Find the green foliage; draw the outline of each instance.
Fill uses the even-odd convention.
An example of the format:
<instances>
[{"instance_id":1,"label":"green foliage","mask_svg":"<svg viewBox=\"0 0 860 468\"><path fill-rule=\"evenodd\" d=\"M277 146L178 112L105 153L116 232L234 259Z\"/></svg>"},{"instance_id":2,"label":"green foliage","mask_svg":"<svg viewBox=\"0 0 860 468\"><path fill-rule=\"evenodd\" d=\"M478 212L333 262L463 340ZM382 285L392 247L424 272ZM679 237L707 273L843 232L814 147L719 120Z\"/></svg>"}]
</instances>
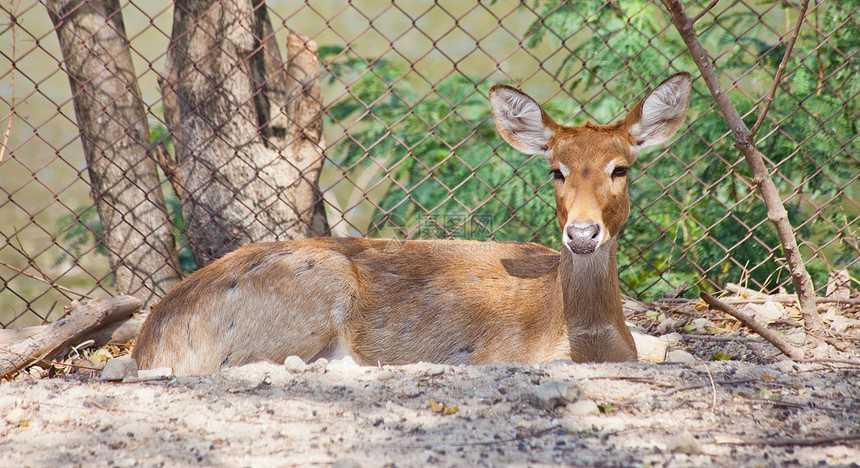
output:
<instances>
[{"instance_id":1,"label":"green foliage","mask_svg":"<svg viewBox=\"0 0 860 468\"><path fill-rule=\"evenodd\" d=\"M349 129L349 137L328 152L340 167L351 167L351 173L360 173L373 164L385 164L389 176L395 180L378 202L379 210L369 234L375 234L392 223L398 224L412 237L462 237L475 239L534 240L547 244L556 243L554 202L545 161L516 152L504 143L495 129L487 98L488 86L461 75L453 75L435 86L435 93L426 96L416 91L408 81L399 79L408 72L396 63L384 60L367 61L350 56L335 62L332 68L339 79L351 82L352 98L339 101L328 108L328 118L343 124L367 112L360 122ZM323 58L340 53L340 49L325 48L320 51Z\"/></svg>"},{"instance_id":2,"label":"green foliage","mask_svg":"<svg viewBox=\"0 0 860 468\"><path fill-rule=\"evenodd\" d=\"M632 292L648 297L667 287L687 282L709 288L702 280L706 276L714 285L748 278L767 289L783 284L787 275L774 274L780 267L771 256L781 257L778 238L766 219L766 211L750 181L749 169L736 149L727 124L714 110L709 91L697 81L688 113L689 131L681 134L665 153L653 150L640 155L638 175L631 184L632 213L619 246L622 282ZM838 268L853 263L852 270L857 277L857 213L847 217L844 210L858 205L843 202L858 186L850 183L860 171L857 141L860 81L853 76L858 68L860 36L856 23L845 19L858 7L856 1L817 7L815 20L829 37L824 46L812 28L804 28L787 68L789 72L759 134L761 151L778 167L777 186L783 194L800 193L787 201L790 220L810 246L804 248L810 272L816 285L823 286L828 268L821 258ZM606 87L585 109L587 113L606 123L623 113L620 98L629 98L629 90L646 89L648 81L677 70L697 71L682 41L657 4L636 1L626 2L535 0L532 7L542 15L529 29L528 45L534 46L545 40L567 44L572 52L557 69L557 76L579 92ZM756 13L740 7L721 13L714 25L696 25L708 50L719 51L717 69L731 82L740 76L768 88L785 49ZM758 114L750 97L762 95L761 86L745 87L729 94L750 127ZM838 238L838 253L811 252L810 248L824 243ZM590 58L583 65L579 57Z\"/></svg>"}]
</instances>

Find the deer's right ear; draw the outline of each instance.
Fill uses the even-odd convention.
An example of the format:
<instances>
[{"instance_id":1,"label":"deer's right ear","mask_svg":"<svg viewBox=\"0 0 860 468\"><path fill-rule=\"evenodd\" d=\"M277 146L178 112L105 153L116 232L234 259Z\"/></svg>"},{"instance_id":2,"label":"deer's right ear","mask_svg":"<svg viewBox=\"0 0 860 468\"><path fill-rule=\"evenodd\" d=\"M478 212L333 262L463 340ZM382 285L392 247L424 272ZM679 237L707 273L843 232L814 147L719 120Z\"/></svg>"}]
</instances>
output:
<instances>
[{"instance_id":1,"label":"deer's right ear","mask_svg":"<svg viewBox=\"0 0 860 468\"><path fill-rule=\"evenodd\" d=\"M507 85L496 84L489 90L489 97L497 128L504 139L513 147L519 151L531 155L539 155L550 161L552 154L550 142L558 125L552 118L547 115L536 101L527 95Z\"/></svg>"}]
</instances>

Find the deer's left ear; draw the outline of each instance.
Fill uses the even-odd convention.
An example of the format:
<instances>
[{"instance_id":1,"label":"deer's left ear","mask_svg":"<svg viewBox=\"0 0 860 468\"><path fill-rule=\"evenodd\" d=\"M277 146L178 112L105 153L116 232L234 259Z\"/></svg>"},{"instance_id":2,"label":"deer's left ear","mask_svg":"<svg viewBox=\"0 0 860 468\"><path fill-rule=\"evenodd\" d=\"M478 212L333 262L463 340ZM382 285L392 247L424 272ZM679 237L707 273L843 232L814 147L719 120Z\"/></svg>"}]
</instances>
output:
<instances>
[{"instance_id":1,"label":"deer's left ear","mask_svg":"<svg viewBox=\"0 0 860 468\"><path fill-rule=\"evenodd\" d=\"M625 125L635 141L636 151L648 146L658 145L669 139L683 124L688 108L692 84L690 72L683 72L672 75L653 90L628 113L624 120Z\"/></svg>"}]
</instances>

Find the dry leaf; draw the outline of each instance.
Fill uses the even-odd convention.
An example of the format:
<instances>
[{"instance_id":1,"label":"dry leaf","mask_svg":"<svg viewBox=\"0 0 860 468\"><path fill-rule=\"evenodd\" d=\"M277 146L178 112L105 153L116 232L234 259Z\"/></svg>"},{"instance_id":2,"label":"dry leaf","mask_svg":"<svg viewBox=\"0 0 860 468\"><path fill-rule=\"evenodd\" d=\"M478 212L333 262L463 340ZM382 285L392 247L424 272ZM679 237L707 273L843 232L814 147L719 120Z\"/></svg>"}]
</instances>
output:
<instances>
[{"instance_id":1,"label":"dry leaf","mask_svg":"<svg viewBox=\"0 0 860 468\"><path fill-rule=\"evenodd\" d=\"M458 406L454 406L449 408L445 403L439 403L432 399L430 399L428 405L430 409L434 412L443 414L448 415L456 413L458 410Z\"/></svg>"},{"instance_id":2,"label":"dry leaf","mask_svg":"<svg viewBox=\"0 0 860 468\"><path fill-rule=\"evenodd\" d=\"M437 403L435 400L431 399L429 401L429 408L433 411L438 413L443 412L445 408L444 404Z\"/></svg>"}]
</instances>

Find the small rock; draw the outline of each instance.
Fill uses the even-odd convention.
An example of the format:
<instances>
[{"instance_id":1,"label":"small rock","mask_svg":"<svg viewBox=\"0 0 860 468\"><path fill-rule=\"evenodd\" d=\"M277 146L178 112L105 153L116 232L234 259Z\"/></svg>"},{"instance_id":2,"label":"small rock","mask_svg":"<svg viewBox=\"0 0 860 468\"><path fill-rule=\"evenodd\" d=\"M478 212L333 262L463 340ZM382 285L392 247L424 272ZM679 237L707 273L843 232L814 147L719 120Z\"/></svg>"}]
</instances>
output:
<instances>
[{"instance_id":1,"label":"small rock","mask_svg":"<svg viewBox=\"0 0 860 468\"><path fill-rule=\"evenodd\" d=\"M444 374L446 370L445 366L436 364L438 365L433 365L426 371L426 375L429 376L437 376L442 375Z\"/></svg>"},{"instance_id":2,"label":"small rock","mask_svg":"<svg viewBox=\"0 0 860 468\"><path fill-rule=\"evenodd\" d=\"M747 304L742 310L754 317L757 322L770 324L783 317L784 309L782 305L774 302L766 302L762 304Z\"/></svg>"},{"instance_id":3,"label":"small rock","mask_svg":"<svg viewBox=\"0 0 860 468\"><path fill-rule=\"evenodd\" d=\"M352 380L359 376L362 372L361 368L351 356L346 356L342 358L333 360L328 365L326 369L327 373L335 374L340 378L344 380Z\"/></svg>"},{"instance_id":4,"label":"small rock","mask_svg":"<svg viewBox=\"0 0 860 468\"><path fill-rule=\"evenodd\" d=\"M662 335L669 331L673 330L677 328L682 324L682 320L677 318L669 317L664 320L658 324L656 328L656 332Z\"/></svg>"},{"instance_id":5,"label":"small rock","mask_svg":"<svg viewBox=\"0 0 860 468\"><path fill-rule=\"evenodd\" d=\"M353 458L348 457L344 457L336 460L331 466L333 468L361 468L361 464Z\"/></svg>"},{"instance_id":6,"label":"small rock","mask_svg":"<svg viewBox=\"0 0 860 468\"><path fill-rule=\"evenodd\" d=\"M702 448L698 441L688 431L684 430L673 437L667 442L667 451L672 452L679 452L689 454L698 454L702 453Z\"/></svg>"},{"instance_id":7,"label":"small rock","mask_svg":"<svg viewBox=\"0 0 860 468\"><path fill-rule=\"evenodd\" d=\"M668 341L643 333L634 328L630 328L635 342L638 355L639 361L644 362L659 363L664 361L668 347Z\"/></svg>"},{"instance_id":8,"label":"small rock","mask_svg":"<svg viewBox=\"0 0 860 468\"><path fill-rule=\"evenodd\" d=\"M667 354L666 362L673 363L677 363L692 364L698 362L698 360L695 356L688 352L683 350L673 350Z\"/></svg>"},{"instance_id":9,"label":"small rock","mask_svg":"<svg viewBox=\"0 0 860 468\"><path fill-rule=\"evenodd\" d=\"M594 415L599 414L599 408L595 402L587 398L584 398L566 406L565 414L576 417Z\"/></svg>"},{"instance_id":10,"label":"small rock","mask_svg":"<svg viewBox=\"0 0 860 468\"><path fill-rule=\"evenodd\" d=\"M703 318L697 318L691 321L691 325L695 328L695 334L709 334L713 333L714 329L716 328L715 324L711 321L707 319Z\"/></svg>"},{"instance_id":11,"label":"small rock","mask_svg":"<svg viewBox=\"0 0 860 468\"><path fill-rule=\"evenodd\" d=\"M542 384L534 388L526 394L529 403L536 407L548 410L552 410L558 406L577 401L583 393L577 384L570 382L564 382L554 381Z\"/></svg>"},{"instance_id":12,"label":"small rock","mask_svg":"<svg viewBox=\"0 0 860 468\"><path fill-rule=\"evenodd\" d=\"M325 358L320 358L310 363L308 369L314 372L324 373L326 371L329 361Z\"/></svg>"},{"instance_id":13,"label":"small rock","mask_svg":"<svg viewBox=\"0 0 860 468\"><path fill-rule=\"evenodd\" d=\"M11 410L4 416L4 420L9 424L16 426L21 425L22 421L26 421L27 417L27 412L24 408L20 407L16 407Z\"/></svg>"},{"instance_id":14,"label":"small rock","mask_svg":"<svg viewBox=\"0 0 860 468\"><path fill-rule=\"evenodd\" d=\"M284 366L286 370L295 373L299 373L304 371L309 367L299 356L293 355L286 358L284 362Z\"/></svg>"},{"instance_id":15,"label":"small rock","mask_svg":"<svg viewBox=\"0 0 860 468\"><path fill-rule=\"evenodd\" d=\"M172 377L173 375L172 369L168 367L162 367L153 369L139 370L137 373L137 380L153 380L164 379Z\"/></svg>"},{"instance_id":16,"label":"small rock","mask_svg":"<svg viewBox=\"0 0 860 468\"><path fill-rule=\"evenodd\" d=\"M386 381L390 380L395 377L396 374L394 372L386 370L384 370L376 374L376 379L379 381Z\"/></svg>"},{"instance_id":17,"label":"small rock","mask_svg":"<svg viewBox=\"0 0 860 468\"><path fill-rule=\"evenodd\" d=\"M124 358L122 359L111 359L107 361L101 375L103 380L112 381L121 381L127 378L132 379L138 377L138 366L136 360L132 358Z\"/></svg>"},{"instance_id":18,"label":"small rock","mask_svg":"<svg viewBox=\"0 0 860 468\"><path fill-rule=\"evenodd\" d=\"M683 337L680 333L675 332L669 333L661 336L660 338L666 341L670 346L674 346L683 341Z\"/></svg>"}]
</instances>

